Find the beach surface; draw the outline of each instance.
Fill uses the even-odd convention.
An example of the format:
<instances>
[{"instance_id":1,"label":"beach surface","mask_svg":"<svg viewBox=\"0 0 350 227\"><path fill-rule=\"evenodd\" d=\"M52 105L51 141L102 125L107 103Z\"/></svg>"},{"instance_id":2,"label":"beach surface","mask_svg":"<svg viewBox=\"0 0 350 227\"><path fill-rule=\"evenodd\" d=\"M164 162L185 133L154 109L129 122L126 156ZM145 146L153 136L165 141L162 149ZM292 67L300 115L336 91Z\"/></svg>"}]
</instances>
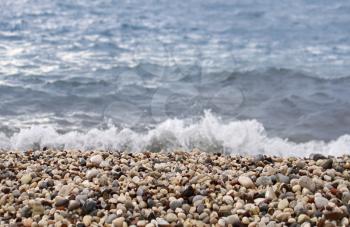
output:
<instances>
[{"instance_id":1,"label":"beach surface","mask_svg":"<svg viewBox=\"0 0 350 227\"><path fill-rule=\"evenodd\" d=\"M148 226L304 226L349 226L350 198L350 156L336 157L326 157L322 155L312 155L308 158L291 158L271 157L260 155L252 157L233 156L206 153L198 151L188 152L155 153L147 152L137 153L97 151L84 152L72 150L68 151L59 151L47 149L41 151L15 152L0 152L0 226Z\"/></svg>"}]
</instances>

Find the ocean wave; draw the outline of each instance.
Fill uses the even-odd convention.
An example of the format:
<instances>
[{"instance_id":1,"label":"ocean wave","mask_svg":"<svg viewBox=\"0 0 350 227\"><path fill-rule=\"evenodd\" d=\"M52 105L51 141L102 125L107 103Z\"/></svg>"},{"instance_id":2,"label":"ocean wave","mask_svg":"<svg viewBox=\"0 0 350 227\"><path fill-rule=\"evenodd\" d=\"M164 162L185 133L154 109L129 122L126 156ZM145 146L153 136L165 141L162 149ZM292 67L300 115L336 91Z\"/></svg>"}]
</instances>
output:
<instances>
[{"instance_id":1,"label":"ocean wave","mask_svg":"<svg viewBox=\"0 0 350 227\"><path fill-rule=\"evenodd\" d=\"M261 154L281 156L307 156L313 153L321 153L325 155L341 155L350 153L350 135L344 135L335 140L329 142L319 141L311 141L304 143L295 143L279 137L269 137L266 132L263 125L255 120L235 121L225 122L207 110L204 115L199 121L190 123L184 120L176 119L169 119L159 124L154 128L142 133L126 128L119 128L112 126L107 129L92 129L84 133L83 132L73 131L62 134L56 131L54 127L50 126L47 127L35 125L28 129L24 129L10 137L0 134L0 147L4 150L19 150L24 151L30 149L42 149L46 147L57 149L68 149L91 150L93 149L119 151L140 152L148 150L153 151L158 151L162 150L167 151L181 150L190 151L195 148L208 152L223 152L229 154L254 155Z\"/></svg>"}]
</instances>

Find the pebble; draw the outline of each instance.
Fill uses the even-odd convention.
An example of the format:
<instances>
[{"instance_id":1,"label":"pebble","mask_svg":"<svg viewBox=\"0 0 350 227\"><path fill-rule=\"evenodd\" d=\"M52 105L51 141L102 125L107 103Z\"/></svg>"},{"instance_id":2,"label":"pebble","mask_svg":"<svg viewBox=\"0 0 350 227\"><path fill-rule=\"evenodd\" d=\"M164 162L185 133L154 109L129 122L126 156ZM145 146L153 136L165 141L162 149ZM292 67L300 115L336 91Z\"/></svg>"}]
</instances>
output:
<instances>
[{"instance_id":1,"label":"pebble","mask_svg":"<svg viewBox=\"0 0 350 227\"><path fill-rule=\"evenodd\" d=\"M96 202L90 199L88 200L84 203L82 207L82 211L87 214L91 213L96 210Z\"/></svg>"},{"instance_id":2,"label":"pebble","mask_svg":"<svg viewBox=\"0 0 350 227\"><path fill-rule=\"evenodd\" d=\"M83 222L85 226L90 226L92 222L92 217L89 215L85 215L83 218Z\"/></svg>"},{"instance_id":3,"label":"pebble","mask_svg":"<svg viewBox=\"0 0 350 227\"><path fill-rule=\"evenodd\" d=\"M115 214L112 214L108 215L108 216L105 221L107 224L111 224L117 217L117 215Z\"/></svg>"},{"instance_id":4,"label":"pebble","mask_svg":"<svg viewBox=\"0 0 350 227\"><path fill-rule=\"evenodd\" d=\"M251 188L255 187L255 186L252 180L248 177L244 176L240 176L238 179L238 182L243 186L247 188Z\"/></svg>"},{"instance_id":5,"label":"pebble","mask_svg":"<svg viewBox=\"0 0 350 227\"><path fill-rule=\"evenodd\" d=\"M158 226L165 227L167 227L171 225L167 222L169 221L167 221L162 218L157 218L156 221Z\"/></svg>"},{"instance_id":6,"label":"pebble","mask_svg":"<svg viewBox=\"0 0 350 227\"><path fill-rule=\"evenodd\" d=\"M70 210L70 211L80 208L80 202L76 200L71 200L69 201L68 210Z\"/></svg>"},{"instance_id":7,"label":"pebble","mask_svg":"<svg viewBox=\"0 0 350 227\"><path fill-rule=\"evenodd\" d=\"M260 176L262 177L257 178L256 182L255 182L257 186L264 186L271 185L273 184L271 178L272 177L264 176Z\"/></svg>"},{"instance_id":8,"label":"pebble","mask_svg":"<svg viewBox=\"0 0 350 227\"><path fill-rule=\"evenodd\" d=\"M123 222L124 224L125 218L123 217L119 217L115 219L112 221L112 223L113 227L123 227Z\"/></svg>"},{"instance_id":9,"label":"pebble","mask_svg":"<svg viewBox=\"0 0 350 227\"><path fill-rule=\"evenodd\" d=\"M0 162L0 226L77 226L81 227L90 226L143 226L153 227L160 226L246 226L250 227L269 226L349 226L349 209L350 193L349 189L350 161L349 156L335 157L290 158L279 157L259 156L257 161L250 157L198 152L142 152L144 153L108 152L52 151L48 149L43 153L35 151L36 158L20 152L0 152L0 160L6 160L4 164Z\"/></svg>"},{"instance_id":10,"label":"pebble","mask_svg":"<svg viewBox=\"0 0 350 227\"><path fill-rule=\"evenodd\" d=\"M169 204L170 208L175 211L176 209L177 208L182 207L182 201L180 200L174 199L176 200L171 201Z\"/></svg>"},{"instance_id":11,"label":"pebble","mask_svg":"<svg viewBox=\"0 0 350 227\"><path fill-rule=\"evenodd\" d=\"M240 221L239 217L237 216L239 215L229 215L231 216L227 216L225 219L225 223L229 225L239 225Z\"/></svg>"},{"instance_id":12,"label":"pebble","mask_svg":"<svg viewBox=\"0 0 350 227\"><path fill-rule=\"evenodd\" d=\"M276 175L277 180L282 183L289 184L290 180L290 178L289 177L279 173L279 174Z\"/></svg>"},{"instance_id":13,"label":"pebble","mask_svg":"<svg viewBox=\"0 0 350 227\"><path fill-rule=\"evenodd\" d=\"M226 204L231 205L234 203L234 198L233 200L232 196L226 195L223 197L223 200Z\"/></svg>"},{"instance_id":14,"label":"pebble","mask_svg":"<svg viewBox=\"0 0 350 227\"><path fill-rule=\"evenodd\" d=\"M332 159L328 159L324 161L321 166L322 166L323 169L331 169L333 164L333 160Z\"/></svg>"},{"instance_id":15,"label":"pebble","mask_svg":"<svg viewBox=\"0 0 350 227\"><path fill-rule=\"evenodd\" d=\"M93 178L97 177L99 175L100 171L97 169L90 169L92 170L88 170L86 174L86 178L90 180Z\"/></svg>"},{"instance_id":16,"label":"pebble","mask_svg":"<svg viewBox=\"0 0 350 227\"><path fill-rule=\"evenodd\" d=\"M267 187L265 195L266 200L267 199L273 200L277 199L277 197L272 187Z\"/></svg>"},{"instance_id":17,"label":"pebble","mask_svg":"<svg viewBox=\"0 0 350 227\"><path fill-rule=\"evenodd\" d=\"M31 183L32 179L31 175L29 174L25 174L21 177L20 182L21 180L21 184L27 184Z\"/></svg>"},{"instance_id":18,"label":"pebble","mask_svg":"<svg viewBox=\"0 0 350 227\"><path fill-rule=\"evenodd\" d=\"M64 198L57 198L55 204L56 207L67 207L69 204L69 200Z\"/></svg>"},{"instance_id":19,"label":"pebble","mask_svg":"<svg viewBox=\"0 0 350 227\"><path fill-rule=\"evenodd\" d=\"M320 159L326 159L326 157L324 155L320 154L319 154L315 153L317 154L312 154L308 157L311 159L315 161L319 160Z\"/></svg>"},{"instance_id":20,"label":"pebble","mask_svg":"<svg viewBox=\"0 0 350 227\"><path fill-rule=\"evenodd\" d=\"M310 217L305 214L300 214L298 217L297 222L299 223L303 223L310 220Z\"/></svg>"},{"instance_id":21,"label":"pebble","mask_svg":"<svg viewBox=\"0 0 350 227\"><path fill-rule=\"evenodd\" d=\"M99 154L91 156L90 161L92 163L97 166L99 166L103 160L103 157L100 155Z\"/></svg>"},{"instance_id":22,"label":"pebble","mask_svg":"<svg viewBox=\"0 0 350 227\"><path fill-rule=\"evenodd\" d=\"M315 196L314 200L315 202L316 207L320 209L323 208L325 208L328 204L329 200L328 202L328 199L325 198L320 195L319 196Z\"/></svg>"},{"instance_id":23,"label":"pebble","mask_svg":"<svg viewBox=\"0 0 350 227\"><path fill-rule=\"evenodd\" d=\"M306 176L301 176L303 177L300 177L299 181L299 185L304 188L306 188L312 192L314 192L316 188L316 187L315 183L312 180L312 179Z\"/></svg>"},{"instance_id":24,"label":"pebble","mask_svg":"<svg viewBox=\"0 0 350 227\"><path fill-rule=\"evenodd\" d=\"M173 213L168 213L165 217L166 220L171 223L172 222L176 222L178 219L177 215L176 215Z\"/></svg>"},{"instance_id":25,"label":"pebble","mask_svg":"<svg viewBox=\"0 0 350 227\"><path fill-rule=\"evenodd\" d=\"M287 199L282 199L284 200L280 200L278 204L278 208L279 210L283 210L289 206L289 203Z\"/></svg>"}]
</instances>

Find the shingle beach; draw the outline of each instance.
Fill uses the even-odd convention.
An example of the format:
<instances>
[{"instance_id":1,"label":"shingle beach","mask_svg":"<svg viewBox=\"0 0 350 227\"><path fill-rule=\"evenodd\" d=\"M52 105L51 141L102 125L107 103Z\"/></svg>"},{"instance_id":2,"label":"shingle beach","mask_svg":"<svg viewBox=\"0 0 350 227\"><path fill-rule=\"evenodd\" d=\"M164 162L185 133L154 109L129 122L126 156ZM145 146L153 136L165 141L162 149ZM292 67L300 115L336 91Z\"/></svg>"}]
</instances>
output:
<instances>
[{"instance_id":1,"label":"shingle beach","mask_svg":"<svg viewBox=\"0 0 350 227\"><path fill-rule=\"evenodd\" d=\"M198 151L189 152L153 153L149 152L137 153L94 151L64 151L47 150L43 151L11 152L0 152L0 226L113 226L117 227L130 226L247 226L349 226L350 198L350 160L349 156L337 157L327 157L318 154L305 158L271 157L260 155L252 157L232 156L221 154L210 154Z\"/></svg>"}]
</instances>

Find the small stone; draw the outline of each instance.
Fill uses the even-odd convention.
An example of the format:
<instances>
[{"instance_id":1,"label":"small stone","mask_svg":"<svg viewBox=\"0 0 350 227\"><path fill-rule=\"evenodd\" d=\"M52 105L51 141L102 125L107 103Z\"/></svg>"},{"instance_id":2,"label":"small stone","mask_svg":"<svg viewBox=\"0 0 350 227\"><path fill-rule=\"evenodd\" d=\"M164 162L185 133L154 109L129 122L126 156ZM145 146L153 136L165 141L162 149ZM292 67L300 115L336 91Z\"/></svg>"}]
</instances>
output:
<instances>
[{"instance_id":1,"label":"small stone","mask_svg":"<svg viewBox=\"0 0 350 227\"><path fill-rule=\"evenodd\" d=\"M162 218L158 218L156 219L158 226L165 227L171 226L170 225L167 221Z\"/></svg>"},{"instance_id":2,"label":"small stone","mask_svg":"<svg viewBox=\"0 0 350 227\"><path fill-rule=\"evenodd\" d=\"M329 220L340 220L345 216L343 212L340 211L342 210L334 210L336 211L331 211L324 213L325 218Z\"/></svg>"},{"instance_id":3,"label":"small stone","mask_svg":"<svg viewBox=\"0 0 350 227\"><path fill-rule=\"evenodd\" d=\"M20 182L21 180L21 184L29 184L32 180L32 178L30 174L25 174L21 177Z\"/></svg>"},{"instance_id":4,"label":"small stone","mask_svg":"<svg viewBox=\"0 0 350 227\"><path fill-rule=\"evenodd\" d=\"M290 178L289 177L279 173L276 175L278 181L282 183L289 184L290 180Z\"/></svg>"},{"instance_id":5,"label":"small stone","mask_svg":"<svg viewBox=\"0 0 350 227\"><path fill-rule=\"evenodd\" d=\"M173 213L168 213L165 217L166 220L171 223L172 222L176 222L178 218L176 217L178 216Z\"/></svg>"},{"instance_id":6,"label":"small stone","mask_svg":"<svg viewBox=\"0 0 350 227\"><path fill-rule=\"evenodd\" d=\"M145 220L139 220L136 225L139 227L143 227L147 225L147 221Z\"/></svg>"},{"instance_id":7,"label":"small stone","mask_svg":"<svg viewBox=\"0 0 350 227\"><path fill-rule=\"evenodd\" d=\"M242 223L246 225L247 225L251 222L250 221L248 217L243 217L242 219Z\"/></svg>"},{"instance_id":8,"label":"small stone","mask_svg":"<svg viewBox=\"0 0 350 227\"><path fill-rule=\"evenodd\" d=\"M64 197L68 196L73 189L73 185L69 184L70 185L63 185L59 191L58 194L59 196Z\"/></svg>"},{"instance_id":9,"label":"small stone","mask_svg":"<svg viewBox=\"0 0 350 227\"><path fill-rule=\"evenodd\" d=\"M79 164L82 166L85 166L86 164L86 160L84 158L80 158L79 160Z\"/></svg>"},{"instance_id":10,"label":"small stone","mask_svg":"<svg viewBox=\"0 0 350 227\"><path fill-rule=\"evenodd\" d=\"M301 202L297 202L297 203L294 207L294 212L298 215L304 212L305 211L304 204Z\"/></svg>"},{"instance_id":11,"label":"small stone","mask_svg":"<svg viewBox=\"0 0 350 227\"><path fill-rule=\"evenodd\" d=\"M328 199L325 198L321 196L315 196L314 200L315 202L316 207L320 209L326 207L328 203Z\"/></svg>"},{"instance_id":12,"label":"small stone","mask_svg":"<svg viewBox=\"0 0 350 227\"><path fill-rule=\"evenodd\" d=\"M287 199L282 199L284 200L280 200L278 204L278 208L279 210L283 210L289 206L289 203Z\"/></svg>"},{"instance_id":13,"label":"small stone","mask_svg":"<svg viewBox=\"0 0 350 227\"><path fill-rule=\"evenodd\" d=\"M196 201L202 202L205 197L201 195L197 195L193 197L192 202L194 204L198 202Z\"/></svg>"},{"instance_id":14,"label":"small stone","mask_svg":"<svg viewBox=\"0 0 350 227\"><path fill-rule=\"evenodd\" d=\"M70 210L70 211L80 208L80 202L76 200L71 200L69 201L68 210Z\"/></svg>"},{"instance_id":15,"label":"small stone","mask_svg":"<svg viewBox=\"0 0 350 227\"><path fill-rule=\"evenodd\" d=\"M272 187L267 187L265 195L265 198L268 199L272 200L277 199L277 197Z\"/></svg>"},{"instance_id":16,"label":"small stone","mask_svg":"<svg viewBox=\"0 0 350 227\"><path fill-rule=\"evenodd\" d=\"M181 200L176 200L178 199L174 200L169 203L169 207L173 210L175 211L175 209L181 207L183 203L182 202Z\"/></svg>"},{"instance_id":17,"label":"small stone","mask_svg":"<svg viewBox=\"0 0 350 227\"><path fill-rule=\"evenodd\" d=\"M151 223L149 223L144 226L146 227L156 227L155 224Z\"/></svg>"},{"instance_id":18,"label":"small stone","mask_svg":"<svg viewBox=\"0 0 350 227\"><path fill-rule=\"evenodd\" d=\"M223 198L223 200L226 204L231 205L234 203L234 198L233 200L232 196L228 195L225 195Z\"/></svg>"},{"instance_id":19,"label":"small stone","mask_svg":"<svg viewBox=\"0 0 350 227\"><path fill-rule=\"evenodd\" d=\"M112 221L112 223L113 227L123 227L123 223L125 220L125 218L124 217L120 217L115 219Z\"/></svg>"},{"instance_id":20,"label":"small stone","mask_svg":"<svg viewBox=\"0 0 350 227\"><path fill-rule=\"evenodd\" d=\"M240 176L238 179L238 182L243 186L247 188L254 188L255 186L252 180L248 177L244 176Z\"/></svg>"},{"instance_id":21,"label":"small stone","mask_svg":"<svg viewBox=\"0 0 350 227\"><path fill-rule=\"evenodd\" d=\"M195 195L195 191L192 186L188 186L182 193L182 197L187 198Z\"/></svg>"},{"instance_id":22,"label":"small stone","mask_svg":"<svg viewBox=\"0 0 350 227\"><path fill-rule=\"evenodd\" d=\"M5 187L1 189L1 193L2 192L5 194L9 194L11 191L11 189L7 187Z\"/></svg>"},{"instance_id":23,"label":"small stone","mask_svg":"<svg viewBox=\"0 0 350 227\"><path fill-rule=\"evenodd\" d=\"M257 154L259 155L255 155L252 160L254 161L252 162L257 162L264 161L265 158L263 154Z\"/></svg>"},{"instance_id":24,"label":"small stone","mask_svg":"<svg viewBox=\"0 0 350 227\"><path fill-rule=\"evenodd\" d=\"M222 218L218 220L218 225L222 227L226 226L226 221Z\"/></svg>"},{"instance_id":25,"label":"small stone","mask_svg":"<svg viewBox=\"0 0 350 227\"><path fill-rule=\"evenodd\" d=\"M23 219L22 223L24 227L31 227L33 223L33 220L30 218L25 218L27 219Z\"/></svg>"},{"instance_id":26,"label":"small stone","mask_svg":"<svg viewBox=\"0 0 350 227\"><path fill-rule=\"evenodd\" d=\"M226 216L231 215L231 211L232 207L228 205L224 205L219 208L219 212L218 213L222 216Z\"/></svg>"},{"instance_id":27,"label":"small stone","mask_svg":"<svg viewBox=\"0 0 350 227\"><path fill-rule=\"evenodd\" d=\"M84 203L82 207L82 211L86 214L92 213L92 212L96 210L96 206L97 206L96 202L91 199L88 200Z\"/></svg>"},{"instance_id":28,"label":"small stone","mask_svg":"<svg viewBox=\"0 0 350 227\"><path fill-rule=\"evenodd\" d=\"M279 213L276 217L277 220L278 218L278 221L283 222L287 222L288 220L291 216L292 215L288 212L283 212Z\"/></svg>"},{"instance_id":29,"label":"small stone","mask_svg":"<svg viewBox=\"0 0 350 227\"><path fill-rule=\"evenodd\" d=\"M333 160L332 159L328 159L324 161L321 166L322 166L323 169L331 169L333 164Z\"/></svg>"},{"instance_id":30,"label":"small stone","mask_svg":"<svg viewBox=\"0 0 350 227\"><path fill-rule=\"evenodd\" d=\"M315 161L319 160L320 159L326 159L326 157L324 155L320 154L310 154L309 158Z\"/></svg>"},{"instance_id":31,"label":"small stone","mask_svg":"<svg viewBox=\"0 0 350 227\"><path fill-rule=\"evenodd\" d=\"M313 183L312 179L306 176L302 176L301 178L300 176L299 183L299 184L301 187L309 189L312 192L314 192L316 188L316 186L314 182Z\"/></svg>"},{"instance_id":32,"label":"small stone","mask_svg":"<svg viewBox=\"0 0 350 227\"><path fill-rule=\"evenodd\" d=\"M94 178L100 174L98 173L100 173L98 169L90 169L92 170L88 170L86 174L86 178L90 180L93 178Z\"/></svg>"},{"instance_id":33,"label":"small stone","mask_svg":"<svg viewBox=\"0 0 350 227\"><path fill-rule=\"evenodd\" d=\"M108 215L108 216L105 221L107 224L111 224L117 217L117 215L115 214L112 214Z\"/></svg>"},{"instance_id":34,"label":"small stone","mask_svg":"<svg viewBox=\"0 0 350 227\"><path fill-rule=\"evenodd\" d=\"M60 198L56 197L56 199L55 206L58 207L67 207L69 204L69 200L64 198Z\"/></svg>"},{"instance_id":35,"label":"small stone","mask_svg":"<svg viewBox=\"0 0 350 227\"><path fill-rule=\"evenodd\" d=\"M102 156L98 154L99 155L95 155L90 158L90 162L97 166L99 166L102 161L103 161L103 157Z\"/></svg>"},{"instance_id":36,"label":"small stone","mask_svg":"<svg viewBox=\"0 0 350 227\"><path fill-rule=\"evenodd\" d=\"M135 176L132 178L132 182L138 185L140 182L140 178L138 176Z\"/></svg>"},{"instance_id":37,"label":"small stone","mask_svg":"<svg viewBox=\"0 0 350 227\"><path fill-rule=\"evenodd\" d=\"M344 192L342 196L342 201L344 205L347 205L350 200L350 192Z\"/></svg>"},{"instance_id":38,"label":"small stone","mask_svg":"<svg viewBox=\"0 0 350 227\"><path fill-rule=\"evenodd\" d=\"M263 186L272 185L273 183L270 177L266 176L262 176L258 178L257 178L256 182L255 182L257 186Z\"/></svg>"},{"instance_id":39,"label":"small stone","mask_svg":"<svg viewBox=\"0 0 350 227\"><path fill-rule=\"evenodd\" d=\"M299 222L297 223L301 223L299 224L306 222L310 220L310 217L304 214L300 214L298 217L297 221Z\"/></svg>"},{"instance_id":40,"label":"small stone","mask_svg":"<svg viewBox=\"0 0 350 227\"><path fill-rule=\"evenodd\" d=\"M32 215L32 210L28 207L26 206L22 208L21 211L21 216L27 218L31 217Z\"/></svg>"},{"instance_id":41,"label":"small stone","mask_svg":"<svg viewBox=\"0 0 350 227\"><path fill-rule=\"evenodd\" d=\"M30 204L31 209L32 213L32 216L39 215L43 215L45 211L44 207L43 206L40 201L34 201L34 202Z\"/></svg>"},{"instance_id":42,"label":"small stone","mask_svg":"<svg viewBox=\"0 0 350 227\"><path fill-rule=\"evenodd\" d=\"M205 208L204 204L199 204L196 208L197 213L201 214L204 210Z\"/></svg>"},{"instance_id":43,"label":"small stone","mask_svg":"<svg viewBox=\"0 0 350 227\"><path fill-rule=\"evenodd\" d=\"M227 216L225 219L226 224L230 224L236 226L234 225L238 225L240 224L240 220L238 216L236 215L229 215L231 216Z\"/></svg>"},{"instance_id":44,"label":"small stone","mask_svg":"<svg viewBox=\"0 0 350 227\"><path fill-rule=\"evenodd\" d=\"M303 169L306 165L305 161L301 160L297 160L295 164L296 167L300 169Z\"/></svg>"},{"instance_id":45,"label":"small stone","mask_svg":"<svg viewBox=\"0 0 350 227\"><path fill-rule=\"evenodd\" d=\"M89 215L85 215L83 218L83 222L85 226L90 226L92 221L92 217Z\"/></svg>"}]
</instances>

